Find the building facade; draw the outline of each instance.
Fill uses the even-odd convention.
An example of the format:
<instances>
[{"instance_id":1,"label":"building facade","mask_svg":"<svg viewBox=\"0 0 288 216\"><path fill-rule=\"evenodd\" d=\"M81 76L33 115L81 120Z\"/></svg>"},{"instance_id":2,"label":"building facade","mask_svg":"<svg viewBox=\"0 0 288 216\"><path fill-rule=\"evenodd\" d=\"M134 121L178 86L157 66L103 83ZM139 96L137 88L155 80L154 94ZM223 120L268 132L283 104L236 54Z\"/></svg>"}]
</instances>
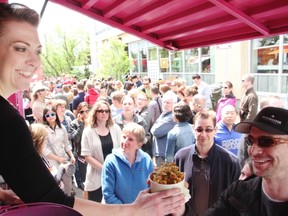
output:
<instances>
[{"instance_id":1,"label":"building facade","mask_svg":"<svg viewBox=\"0 0 288 216\"><path fill-rule=\"evenodd\" d=\"M149 42L108 27L111 30L109 34L105 31L106 38L98 32L96 41L98 49L104 41L116 36L128 45L128 49L129 55L133 60L135 67L130 73L136 74L140 77L147 75L154 81L161 79L172 79L180 77L186 80L187 85L192 85L192 75L196 73L201 74L203 80L210 84L220 83L228 80L232 82L234 86L233 91L238 100L244 92L241 86L241 78L244 73L253 73L255 77L255 81L254 86L260 99L265 96L272 94L279 95L287 105L288 79L287 80L288 71L288 34L277 36L246 41L235 42L227 44L209 46L178 51L170 51L157 46Z\"/></svg>"}]
</instances>

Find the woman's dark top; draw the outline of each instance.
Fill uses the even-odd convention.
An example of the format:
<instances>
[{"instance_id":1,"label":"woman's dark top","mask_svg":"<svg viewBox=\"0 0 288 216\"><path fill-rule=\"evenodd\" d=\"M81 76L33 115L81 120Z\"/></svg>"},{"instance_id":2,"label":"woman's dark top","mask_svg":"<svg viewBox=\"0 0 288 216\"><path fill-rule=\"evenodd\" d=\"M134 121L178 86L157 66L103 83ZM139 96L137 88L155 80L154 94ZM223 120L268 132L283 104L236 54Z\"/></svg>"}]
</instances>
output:
<instances>
[{"instance_id":1,"label":"woman's dark top","mask_svg":"<svg viewBox=\"0 0 288 216\"><path fill-rule=\"evenodd\" d=\"M54 179L34 147L30 131L24 119L13 105L1 96L0 97L0 108L1 112L0 119L1 124L0 129L1 144L0 157L0 173L3 177L9 186L25 203L38 202L50 202L62 204L73 207L74 203L74 197L67 197L64 193L58 186Z\"/></svg>"},{"instance_id":2,"label":"woman's dark top","mask_svg":"<svg viewBox=\"0 0 288 216\"><path fill-rule=\"evenodd\" d=\"M112 138L110 132L105 136L101 136L99 135L101 142L103 154L104 159L105 161L106 156L112 152L113 147L113 143Z\"/></svg>"}]
</instances>

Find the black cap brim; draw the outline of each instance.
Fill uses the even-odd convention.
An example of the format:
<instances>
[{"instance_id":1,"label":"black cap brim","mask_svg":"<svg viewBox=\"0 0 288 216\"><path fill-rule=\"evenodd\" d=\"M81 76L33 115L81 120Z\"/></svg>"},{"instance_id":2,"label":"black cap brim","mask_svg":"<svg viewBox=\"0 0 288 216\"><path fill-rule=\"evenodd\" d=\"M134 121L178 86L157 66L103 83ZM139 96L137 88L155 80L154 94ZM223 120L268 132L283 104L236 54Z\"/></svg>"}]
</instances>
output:
<instances>
[{"instance_id":1,"label":"black cap brim","mask_svg":"<svg viewBox=\"0 0 288 216\"><path fill-rule=\"evenodd\" d=\"M260 122L253 122L243 121L245 122L241 122L237 124L236 124L234 128L236 132L247 134L249 134L252 126L253 126L263 131L273 134L285 135L288 134L284 132L268 125L264 123Z\"/></svg>"}]
</instances>

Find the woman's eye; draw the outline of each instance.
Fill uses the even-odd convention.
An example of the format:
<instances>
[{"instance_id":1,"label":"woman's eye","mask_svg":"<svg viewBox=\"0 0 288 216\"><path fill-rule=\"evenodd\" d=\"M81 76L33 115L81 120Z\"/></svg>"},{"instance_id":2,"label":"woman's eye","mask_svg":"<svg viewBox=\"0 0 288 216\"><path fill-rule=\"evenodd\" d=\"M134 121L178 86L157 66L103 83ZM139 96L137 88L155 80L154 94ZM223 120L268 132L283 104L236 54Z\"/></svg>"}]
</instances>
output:
<instances>
[{"instance_id":1,"label":"woman's eye","mask_svg":"<svg viewBox=\"0 0 288 216\"><path fill-rule=\"evenodd\" d=\"M26 48L16 47L15 49L17 50L15 51L24 52L26 51Z\"/></svg>"},{"instance_id":2,"label":"woman's eye","mask_svg":"<svg viewBox=\"0 0 288 216\"><path fill-rule=\"evenodd\" d=\"M37 55L41 55L42 53L42 51L40 50L36 52Z\"/></svg>"}]
</instances>

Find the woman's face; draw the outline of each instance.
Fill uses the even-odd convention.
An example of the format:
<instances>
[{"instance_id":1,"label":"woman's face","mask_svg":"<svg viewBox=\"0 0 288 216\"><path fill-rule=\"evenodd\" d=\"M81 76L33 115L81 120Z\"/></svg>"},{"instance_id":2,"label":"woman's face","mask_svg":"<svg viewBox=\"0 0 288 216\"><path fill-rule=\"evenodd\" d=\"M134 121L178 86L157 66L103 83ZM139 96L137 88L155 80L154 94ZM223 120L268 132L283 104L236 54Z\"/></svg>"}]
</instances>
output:
<instances>
[{"instance_id":1,"label":"woman's face","mask_svg":"<svg viewBox=\"0 0 288 216\"><path fill-rule=\"evenodd\" d=\"M65 114L66 109L65 105L58 105L56 109L58 116L64 116Z\"/></svg>"},{"instance_id":2,"label":"woman's face","mask_svg":"<svg viewBox=\"0 0 288 216\"><path fill-rule=\"evenodd\" d=\"M135 106L134 102L132 98L127 97L127 98L124 99L122 103L123 107L124 114L127 113L133 113L135 110Z\"/></svg>"},{"instance_id":3,"label":"woman's face","mask_svg":"<svg viewBox=\"0 0 288 216\"><path fill-rule=\"evenodd\" d=\"M230 88L229 87L227 84L223 84L222 88L222 92L224 96L226 96L230 94L232 89Z\"/></svg>"},{"instance_id":4,"label":"woman's face","mask_svg":"<svg viewBox=\"0 0 288 216\"><path fill-rule=\"evenodd\" d=\"M136 152L141 146L143 144L138 142L136 137L134 133L130 132L123 132L122 135L122 140L121 145L124 151L124 152L128 153L132 153L132 154L136 153Z\"/></svg>"},{"instance_id":5,"label":"woman's face","mask_svg":"<svg viewBox=\"0 0 288 216\"><path fill-rule=\"evenodd\" d=\"M87 106L83 106L79 112L80 117L84 120L87 119L89 111L89 108Z\"/></svg>"},{"instance_id":6,"label":"woman's face","mask_svg":"<svg viewBox=\"0 0 288 216\"><path fill-rule=\"evenodd\" d=\"M44 117L45 117L49 125L50 125L55 122L56 122L56 113L54 111L50 110L48 110Z\"/></svg>"},{"instance_id":7,"label":"woman's face","mask_svg":"<svg viewBox=\"0 0 288 216\"><path fill-rule=\"evenodd\" d=\"M4 97L8 97L15 92L19 90L25 90L29 89L31 79L34 74L36 70L40 65L40 58L41 46L36 28L25 22L21 22L9 21L4 23L3 33L0 37L0 57L1 61L0 66L0 92Z\"/></svg>"},{"instance_id":8,"label":"woman's face","mask_svg":"<svg viewBox=\"0 0 288 216\"><path fill-rule=\"evenodd\" d=\"M138 94L137 99L137 103L136 101L137 105L137 107L139 110L143 110L141 109L148 105L148 100L146 95L142 94Z\"/></svg>"},{"instance_id":9,"label":"woman's face","mask_svg":"<svg viewBox=\"0 0 288 216\"><path fill-rule=\"evenodd\" d=\"M110 113L110 109L106 104L102 104L97 108L96 112L97 122L107 122L107 121L109 118Z\"/></svg>"}]
</instances>

